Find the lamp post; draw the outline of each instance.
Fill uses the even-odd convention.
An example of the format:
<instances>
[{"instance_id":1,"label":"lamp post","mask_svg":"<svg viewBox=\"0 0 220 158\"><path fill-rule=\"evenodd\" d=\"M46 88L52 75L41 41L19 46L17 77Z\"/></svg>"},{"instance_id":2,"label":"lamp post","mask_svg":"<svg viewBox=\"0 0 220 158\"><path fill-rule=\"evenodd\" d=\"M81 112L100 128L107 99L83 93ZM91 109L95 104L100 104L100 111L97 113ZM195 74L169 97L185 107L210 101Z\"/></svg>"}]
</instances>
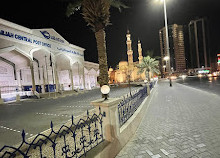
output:
<instances>
[{"instance_id":1,"label":"lamp post","mask_svg":"<svg viewBox=\"0 0 220 158\"><path fill-rule=\"evenodd\" d=\"M163 76L164 74L164 78L165 78L166 66L167 65L163 65L164 71Z\"/></svg>"},{"instance_id":2,"label":"lamp post","mask_svg":"<svg viewBox=\"0 0 220 158\"><path fill-rule=\"evenodd\" d=\"M101 88L101 92L104 96L104 100L107 100L109 92L110 92L110 87L107 85L103 85Z\"/></svg>"},{"instance_id":3,"label":"lamp post","mask_svg":"<svg viewBox=\"0 0 220 158\"><path fill-rule=\"evenodd\" d=\"M158 1L163 2L164 8L164 14L165 28L166 43L166 55L169 59L170 58L169 43L168 27L167 21L167 17L166 4L166 0L155 0ZM167 67L169 73L170 75L170 62L168 62Z\"/></svg>"},{"instance_id":4,"label":"lamp post","mask_svg":"<svg viewBox=\"0 0 220 158\"><path fill-rule=\"evenodd\" d=\"M169 46L169 41L168 28L167 19L166 4L166 0L160 0L163 1L164 5L164 14L165 24L166 38L166 43L167 55L168 59L167 59L168 61L170 57ZM168 72L170 76L170 60L167 65L168 67Z\"/></svg>"},{"instance_id":5,"label":"lamp post","mask_svg":"<svg viewBox=\"0 0 220 158\"><path fill-rule=\"evenodd\" d=\"M170 62L171 61L167 62L170 57L169 47L169 43L168 28L167 19L166 4L166 0L161 0L160 1L162 2L163 1L164 9L164 14L165 26L166 40L166 48L167 52L166 50L167 54L167 58L166 63L168 71L169 77L171 72L170 68L171 70L170 66ZM170 86L172 86L172 82L170 78Z\"/></svg>"},{"instance_id":6,"label":"lamp post","mask_svg":"<svg viewBox=\"0 0 220 158\"><path fill-rule=\"evenodd\" d=\"M165 71L166 69L165 74L167 70L168 68L168 75L169 73L169 67L168 62L169 64L168 59L169 61L169 56L166 56L163 58L166 62L165 69L166 67Z\"/></svg>"}]
</instances>

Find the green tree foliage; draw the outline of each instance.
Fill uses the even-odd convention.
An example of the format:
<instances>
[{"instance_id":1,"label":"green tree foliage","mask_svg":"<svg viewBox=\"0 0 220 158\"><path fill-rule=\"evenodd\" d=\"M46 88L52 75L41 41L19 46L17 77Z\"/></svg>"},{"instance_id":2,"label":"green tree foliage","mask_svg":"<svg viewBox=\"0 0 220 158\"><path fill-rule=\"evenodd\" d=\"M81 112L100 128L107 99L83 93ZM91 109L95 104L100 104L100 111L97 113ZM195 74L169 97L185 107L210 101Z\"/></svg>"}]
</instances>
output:
<instances>
[{"instance_id":1,"label":"green tree foliage","mask_svg":"<svg viewBox=\"0 0 220 158\"><path fill-rule=\"evenodd\" d=\"M92 29L95 34L97 45L98 54L99 62L99 68L100 72L99 79L100 86L107 84L108 84L108 72L107 57L106 50L105 31L105 27L110 24L109 17L110 19L110 6L115 7L119 9L120 12L122 7L123 8L128 8L123 3L118 0L74 0L68 4L66 12L66 15L69 16L73 15L76 11L80 10L82 11L82 15L88 26Z\"/></svg>"},{"instance_id":2,"label":"green tree foliage","mask_svg":"<svg viewBox=\"0 0 220 158\"><path fill-rule=\"evenodd\" d=\"M149 57L154 58L157 60L158 60L162 57L158 56L154 56L154 54L153 50L146 50L148 51L144 54L147 56L151 56Z\"/></svg>"},{"instance_id":3,"label":"green tree foliage","mask_svg":"<svg viewBox=\"0 0 220 158\"><path fill-rule=\"evenodd\" d=\"M140 74L144 72L145 72L145 75L149 83L150 81L150 71L153 75L154 73L158 74L160 73L159 66L159 61L154 58L152 58L149 56L145 57L144 57L142 62L139 64L137 64L137 66L139 69L138 74Z\"/></svg>"}]
</instances>

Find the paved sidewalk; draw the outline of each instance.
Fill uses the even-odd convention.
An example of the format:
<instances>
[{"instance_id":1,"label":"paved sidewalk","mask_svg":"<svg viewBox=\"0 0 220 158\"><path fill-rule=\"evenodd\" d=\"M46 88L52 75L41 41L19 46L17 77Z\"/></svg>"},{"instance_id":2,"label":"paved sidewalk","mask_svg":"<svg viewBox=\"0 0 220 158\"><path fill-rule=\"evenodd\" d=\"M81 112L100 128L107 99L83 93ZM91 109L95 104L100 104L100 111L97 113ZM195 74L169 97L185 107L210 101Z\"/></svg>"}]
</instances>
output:
<instances>
[{"instance_id":1,"label":"paved sidewalk","mask_svg":"<svg viewBox=\"0 0 220 158\"><path fill-rule=\"evenodd\" d=\"M136 133L121 151L116 158L152 158L167 157L172 158L176 157L187 158L220 158L220 96L175 83L173 83L173 87L169 87L168 81L160 81L152 94L153 96L145 116L142 121Z\"/></svg>"}]
</instances>

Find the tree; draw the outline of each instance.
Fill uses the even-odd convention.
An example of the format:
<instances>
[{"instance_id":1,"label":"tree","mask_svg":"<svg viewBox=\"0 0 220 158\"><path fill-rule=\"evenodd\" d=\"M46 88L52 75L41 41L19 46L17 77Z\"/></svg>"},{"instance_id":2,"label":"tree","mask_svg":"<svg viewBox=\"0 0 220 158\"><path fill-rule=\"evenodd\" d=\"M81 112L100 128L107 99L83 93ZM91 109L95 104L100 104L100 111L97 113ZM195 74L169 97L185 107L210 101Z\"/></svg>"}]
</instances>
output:
<instances>
[{"instance_id":1,"label":"tree","mask_svg":"<svg viewBox=\"0 0 220 158\"><path fill-rule=\"evenodd\" d=\"M110 9L111 6L118 8L120 12L122 7L123 8L127 8L127 6L126 6L118 0L74 0L73 2L68 4L67 9L67 13L66 11L67 16L71 16L73 14L77 11L81 9L83 18L87 23L95 34L97 44L99 67L100 72L99 79L100 86L109 84L108 83L108 73L107 56L106 52L105 29L106 26L109 25Z\"/></svg>"},{"instance_id":2,"label":"tree","mask_svg":"<svg viewBox=\"0 0 220 158\"><path fill-rule=\"evenodd\" d=\"M148 51L144 54L147 56L151 56L150 57L155 59L158 60L162 57L158 56L154 56L154 54L153 50L146 50Z\"/></svg>"},{"instance_id":3,"label":"tree","mask_svg":"<svg viewBox=\"0 0 220 158\"><path fill-rule=\"evenodd\" d=\"M159 61L155 59L150 57L151 56L146 56L148 57L144 57L142 62L139 64L137 64L138 69L139 67L138 74L142 74L141 73L145 72L145 75L148 80L149 83L150 81L150 72L159 74L160 73L159 68Z\"/></svg>"}]
</instances>

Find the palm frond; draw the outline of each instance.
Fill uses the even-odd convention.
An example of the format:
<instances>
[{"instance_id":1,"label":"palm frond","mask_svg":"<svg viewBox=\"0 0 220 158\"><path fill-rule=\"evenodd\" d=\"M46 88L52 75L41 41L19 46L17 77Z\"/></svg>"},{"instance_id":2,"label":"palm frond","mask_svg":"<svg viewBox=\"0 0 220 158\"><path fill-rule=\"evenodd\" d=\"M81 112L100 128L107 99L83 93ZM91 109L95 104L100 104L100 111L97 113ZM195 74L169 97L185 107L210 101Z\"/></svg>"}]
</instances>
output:
<instances>
[{"instance_id":1,"label":"palm frond","mask_svg":"<svg viewBox=\"0 0 220 158\"><path fill-rule=\"evenodd\" d=\"M145 54L146 56L150 56L150 57L155 59L158 60L162 57L158 56L154 56L154 51L152 50L147 50Z\"/></svg>"},{"instance_id":2,"label":"palm frond","mask_svg":"<svg viewBox=\"0 0 220 158\"><path fill-rule=\"evenodd\" d=\"M83 4L82 13L83 17L89 26L91 26L94 31L98 31L98 30L103 28L109 24L109 20L110 14L109 10L110 6L110 1L106 0L84 0L82 6Z\"/></svg>"},{"instance_id":3,"label":"palm frond","mask_svg":"<svg viewBox=\"0 0 220 158\"><path fill-rule=\"evenodd\" d=\"M121 12L121 8L130 8L127 6L119 0L111 0L111 6L115 8L119 9L120 13Z\"/></svg>"},{"instance_id":4,"label":"palm frond","mask_svg":"<svg viewBox=\"0 0 220 158\"><path fill-rule=\"evenodd\" d=\"M158 74L160 73L159 68L159 61L154 58L149 57L151 56L146 56L145 58L144 56L142 63L136 65L139 70L138 69L138 74L145 72L146 77L151 70L152 73L156 73Z\"/></svg>"},{"instance_id":5,"label":"palm frond","mask_svg":"<svg viewBox=\"0 0 220 158\"><path fill-rule=\"evenodd\" d=\"M77 11L80 10L82 3L83 0L74 0L74 2L69 3L67 7L66 14L67 18L68 17L72 15Z\"/></svg>"}]
</instances>

